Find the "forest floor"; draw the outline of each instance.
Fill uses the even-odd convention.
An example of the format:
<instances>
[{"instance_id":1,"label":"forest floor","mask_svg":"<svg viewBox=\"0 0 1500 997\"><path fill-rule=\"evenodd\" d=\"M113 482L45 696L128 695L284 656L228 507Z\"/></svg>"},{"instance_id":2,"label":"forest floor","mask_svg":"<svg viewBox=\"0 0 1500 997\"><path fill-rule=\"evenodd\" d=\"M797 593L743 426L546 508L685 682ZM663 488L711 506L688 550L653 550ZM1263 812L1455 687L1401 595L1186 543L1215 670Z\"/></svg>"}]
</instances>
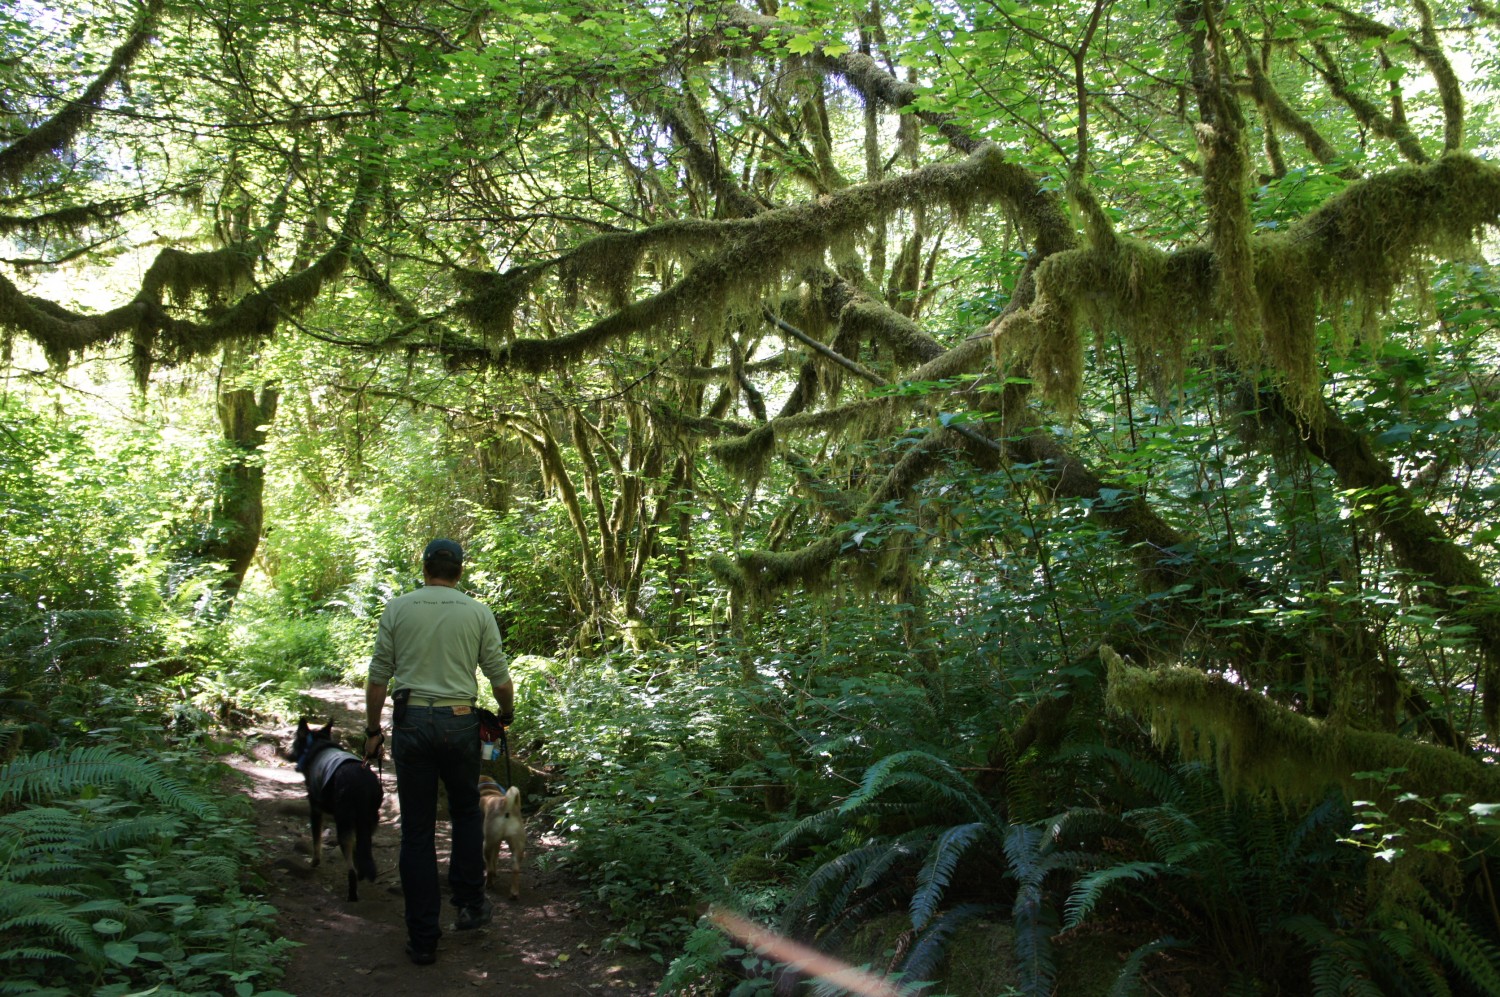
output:
<instances>
[{"instance_id":1,"label":"forest floor","mask_svg":"<svg viewBox=\"0 0 1500 997\"><path fill-rule=\"evenodd\" d=\"M345 900L345 868L328 818L321 866L309 866L309 828L304 779L283 755L296 721L282 729L257 731L247 740L247 753L230 760L245 776L263 846L261 872L268 886L266 900L280 911L278 925L283 936L302 944L294 950L279 988L298 997L337 993L344 997L440 997L494 987L534 997L558 995L608 995L612 997L645 997L654 993L662 968L642 955L605 951L603 943L610 931L606 916L592 905L579 884L547 858L563 841L542 831L543 821L530 817L520 901L510 902L504 892L491 891L495 918L486 928L461 933L451 930L451 906L444 904L448 918L435 965L414 966L406 956L402 898L396 869L399 844L399 812L393 767L387 757L383 775L384 800L373 852L380 875L374 883L360 882L358 902ZM335 719L335 736L363 729L363 690L329 685L316 687L308 693L319 705L317 717ZM446 885L447 823L440 815L438 848L441 874Z\"/></svg>"}]
</instances>

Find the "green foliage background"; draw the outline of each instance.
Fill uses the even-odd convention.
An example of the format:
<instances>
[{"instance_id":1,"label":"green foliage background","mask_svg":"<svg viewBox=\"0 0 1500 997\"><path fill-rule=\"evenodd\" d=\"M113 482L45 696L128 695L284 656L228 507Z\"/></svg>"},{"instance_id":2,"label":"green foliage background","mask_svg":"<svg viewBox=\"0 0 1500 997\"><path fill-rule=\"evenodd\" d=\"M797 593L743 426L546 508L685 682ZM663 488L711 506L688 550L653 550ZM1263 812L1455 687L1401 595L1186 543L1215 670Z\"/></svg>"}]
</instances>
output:
<instances>
[{"instance_id":1,"label":"green foliage background","mask_svg":"<svg viewBox=\"0 0 1500 997\"><path fill-rule=\"evenodd\" d=\"M782 994L793 975L704 916L717 904L895 980L911 994L1500 994L1496 734L1500 729L1500 279L1492 265L1500 208L1494 102L1500 15L1491 3L1055 2L468 3L93 1L57 9L24 1L0 12L0 993L273 993L286 944L272 937L249 824L222 759L254 725L284 723L312 682L361 683L382 604L419 583L416 553L434 535L462 540L465 587L496 611L520 686L514 742L548 778L531 820L565 840L555 853L610 919L609 946L650 953L670 994Z\"/></svg>"}]
</instances>

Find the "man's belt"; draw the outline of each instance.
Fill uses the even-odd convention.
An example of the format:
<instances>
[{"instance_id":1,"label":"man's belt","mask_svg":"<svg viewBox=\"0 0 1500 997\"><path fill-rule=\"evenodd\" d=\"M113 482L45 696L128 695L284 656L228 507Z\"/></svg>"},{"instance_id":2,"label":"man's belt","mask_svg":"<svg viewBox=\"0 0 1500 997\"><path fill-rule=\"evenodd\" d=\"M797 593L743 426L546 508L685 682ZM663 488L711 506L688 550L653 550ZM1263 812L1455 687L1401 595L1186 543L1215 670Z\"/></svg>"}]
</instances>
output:
<instances>
[{"instance_id":1,"label":"man's belt","mask_svg":"<svg viewBox=\"0 0 1500 997\"><path fill-rule=\"evenodd\" d=\"M446 707L469 706L473 705L472 699L438 698L424 697L413 694L409 701L411 706L432 707Z\"/></svg>"}]
</instances>

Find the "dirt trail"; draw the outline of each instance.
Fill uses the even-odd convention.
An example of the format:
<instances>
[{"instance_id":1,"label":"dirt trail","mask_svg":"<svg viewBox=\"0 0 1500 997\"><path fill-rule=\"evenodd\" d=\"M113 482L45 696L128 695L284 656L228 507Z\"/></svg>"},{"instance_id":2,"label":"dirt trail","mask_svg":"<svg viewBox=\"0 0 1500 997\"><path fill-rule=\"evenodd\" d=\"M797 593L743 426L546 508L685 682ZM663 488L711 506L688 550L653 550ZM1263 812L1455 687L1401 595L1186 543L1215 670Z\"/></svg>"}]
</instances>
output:
<instances>
[{"instance_id":1,"label":"dirt trail","mask_svg":"<svg viewBox=\"0 0 1500 997\"><path fill-rule=\"evenodd\" d=\"M278 922L284 936L304 944L294 952L280 988L299 997L442 997L494 986L536 997L587 994L645 997L654 993L661 967L640 955L600 952L600 942L609 933L605 916L591 908L581 890L561 869L540 870L536 858L561 845L557 838L540 833L544 820L530 819L521 901L513 903L492 890L494 921L481 931L453 932L450 913L434 966L412 966L404 952L405 936L397 864L399 841L398 808L393 767L387 757L383 779L385 794L374 850L379 877L375 883L360 882L360 901L346 901L344 865L330 826L325 828L323 864L315 869L309 866L307 807L303 779L279 753L296 721L281 730L266 731L254 739L251 754L231 761L246 776L264 848L261 868L268 885L267 900L281 912ZM310 690L322 717L335 717L335 734L363 729L362 691L326 685ZM446 898L447 823L440 818L438 851Z\"/></svg>"}]
</instances>

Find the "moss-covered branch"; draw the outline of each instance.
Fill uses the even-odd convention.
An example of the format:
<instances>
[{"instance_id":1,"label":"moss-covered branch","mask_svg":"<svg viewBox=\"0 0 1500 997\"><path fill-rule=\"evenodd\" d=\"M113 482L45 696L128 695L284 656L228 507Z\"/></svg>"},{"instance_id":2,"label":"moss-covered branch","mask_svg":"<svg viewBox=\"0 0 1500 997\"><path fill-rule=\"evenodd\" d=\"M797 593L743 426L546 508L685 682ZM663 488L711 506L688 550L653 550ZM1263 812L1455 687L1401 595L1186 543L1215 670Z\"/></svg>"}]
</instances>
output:
<instances>
[{"instance_id":1,"label":"moss-covered branch","mask_svg":"<svg viewBox=\"0 0 1500 997\"><path fill-rule=\"evenodd\" d=\"M1341 158L1338 150L1311 122L1296 111L1271 81L1253 43L1243 29L1235 29L1237 40L1245 55L1245 62L1250 80L1251 95L1270 122L1293 133L1320 163L1327 165ZM1347 168L1342 175L1349 179L1357 178L1357 169Z\"/></svg>"},{"instance_id":2,"label":"moss-covered branch","mask_svg":"<svg viewBox=\"0 0 1500 997\"><path fill-rule=\"evenodd\" d=\"M879 183L844 190L818 200L762 212L753 218L713 222L671 222L635 233L595 238L572 254L577 274L599 274L605 260L611 286L633 269L646 244L666 245L679 235L678 249L702 249L712 244L717 250L696 260L680 280L657 294L635 300L574 333L550 339L518 339L484 352L460 350L457 357L532 372L562 368L629 337L681 323L698 316L749 307L786 276L819 259L827 247L864 230L872 221L919 204L943 203L959 214L995 202L1033 204L1028 216L1043 218L1047 231L1038 234L1038 243L1046 252L1058 244L1072 244L1072 230L1065 211L1048 196L1029 172L1006 161L997 148L988 145L959 162L934 164ZM537 275L528 273L490 281L484 300L491 307L512 308L520 302L520 286ZM466 312L487 328L508 328L510 317L485 316L471 305Z\"/></svg>"},{"instance_id":3,"label":"moss-covered branch","mask_svg":"<svg viewBox=\"0 0 1500 997\"><path fill-rule=\"evenodd\" d=\"M141 210L150 203L151 197L117 198L26 215L0 214L0 235L26 234L33 235L57 233L72 234L88 226L110 222L124 215Z\"/></svg>"},{"instance_id":4,"label":"moss-covered branch","mask_svg":"<svg viewBox=\"0 0 1500 997\"><path fill-rule=\"evenodd\" d=\"M109 63L80 96L67 102L64 107L11 144L0 150L0 182L15 183L42 158L60 151L71 144L98 111L108 90L121 80L154 33L162 5L160 0L151 0L140 11L128 37L113 53Z\"/></svg>"},{"instance_id":5,"label":"moss-covered branch","mask_svg":"<svg viewBox=\"0 0 1500 997\"><path fill-rule=\"evenodd\" d=\"M1400 281L1411 273L1425 253L1456 254L1471 246L1484 228L1500 223L1500 167L1462 154L1452 154L1425 166L1399 167L1354 183L1285 230L1253 237L1254 289L1259 301L1262 356L1280 376L1294 405L1312 404L1322 383L1315 356L1317 318L1353 301L1361 324L1372 324ZM1196 248L1170 254L1122 237L1112 252L1086 247L1052 255L1037 268L1037 302L998 319L991 326L997 359L1007 368L1027 368L1048 397L1067 407L1073 402L1082 379L1081 324L1124 332L1145 370L1172 381L1195 334L1210 332L1226 315L1215 294L1218 265L1212 253Z\"/></svg>"},{"instance_id":6,"label":"moss-covered branch","mask_svg":"<svg viewBox=\"0 0 1500 997\"><path fill-rule=\"evenodd\" d=\"M1181 667L1147 670L1131 666L1107 646L1099 649L1108 669L1107 700L1114 708L1147 717L1159 742L1174 743L1185 756L1213 762L1230 790L1273 794L1284 800L1317 800L1335 785L1351 792L1372 788L1355 777L1358 772L1401 770L1397 780L1404 790L1435 799L1457 792L1475 801L1500 801L1500 771L1453 751L1396 734L1357 730L1299 715L1225 678Z\"/></svg>"},{"instance_id":7,"label":"moss-covered branch","mask_svg":"<svg viewBox=\"0 0 1500 997\"><path fill-rule=\"evenodd\" d=\"M1420 21L1420 29L1414 36L1406 37L1406 42L1422 61L1433 78L1444 114L1444 152L1454 152L1463 149L1465 112L1461 84L1439 38L1432 10L1426 0L1410 0ZM1326 2L1322 6L1338 15L1346 31L1354 38L1386 41L1399 30L1336 3Z\"/></svg>"},{"instance_id":8,"label":"moss-covered branch","mask_svg":"<svg viewBox=\"0 0 1500 997\"><path fill-rule=\"evenodd\" d=\"M1388 116L1354 89L1347 81L1333 54L1326 45L1318 42L1313 46L1320 59L1314 66L1324 79L1331 93L1349 107L1360 124L1375 134L1394 142L1403 156L1413 163L1422 164L1429 162L1430 158L1415 134L1405 122Z\"/></svg>"},{"instance_id":9,"label":"moss-covered branch","mask_svg":"<svg viewBox=\"0 0 1500 997\"><path fill-rule=\"evenodd\" d=\"M269 336L284 315L300 313L315 299L325 285L344 271L361 230L379 169L367 164L351 197L340 232L331 248L307 267L239 294L252 280L254 261L283 218L284 194L272 208L270 221L247 242L209 252L190 253L170 248L161 251L143 277L141 288L130 303L100 314L84 315L22 292L0 274L0 328L11 329L38 342L53 363L61 365L85 351L129 334L137 377L143 382L156 362L174 363L215 351L226 342ZM199 292L218 298L239 295L209 321L201 323L175 317L166 310L168 294L180 302Z\"/></svg>"}]
</instances>

